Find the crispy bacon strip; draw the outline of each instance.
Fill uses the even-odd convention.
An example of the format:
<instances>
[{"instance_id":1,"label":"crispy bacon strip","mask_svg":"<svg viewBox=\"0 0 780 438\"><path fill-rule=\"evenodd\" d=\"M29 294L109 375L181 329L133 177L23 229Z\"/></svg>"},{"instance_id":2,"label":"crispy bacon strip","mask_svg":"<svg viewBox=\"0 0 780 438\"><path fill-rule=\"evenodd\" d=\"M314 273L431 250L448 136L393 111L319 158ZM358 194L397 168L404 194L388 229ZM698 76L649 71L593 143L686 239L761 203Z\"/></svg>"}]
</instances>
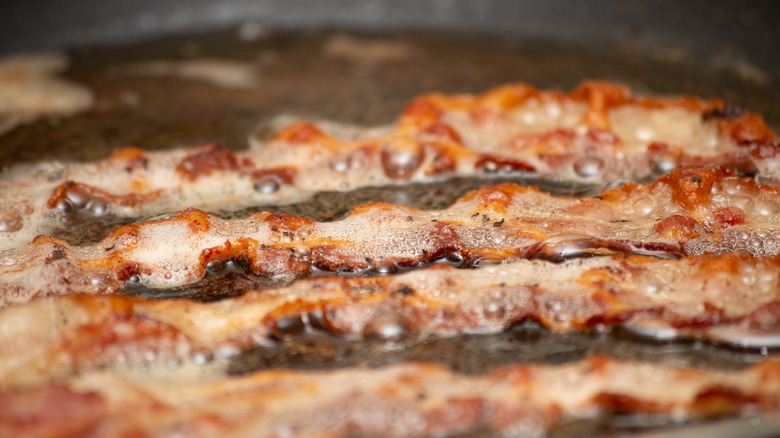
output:
<instances>
[{"instance_id":1,"label":"crispy bacon strip","mask_svg":"<svg viewBox=\"0 0 780 438\"><path fill-rule=\"evenodd\" d=\"M49 217L56 206L65 215L73 211L96 216L142 217L191 207L214 209L290 203L302 200L320 190L342 191L403 181L424 181L437 178L519 170L555 180L603 183L622 178L640 178L665 173L679 166L721 163L768 180L780 180L779 140L760 117L728 106L718 99L707 102L685 96L677 99L634 97L625 87L597 82L586 82L569 94L539 91L525 84L508 85L477 96L432 94L415 100L402 114L396 126L388 131L369 129L348 139L337 139L308 121L291 125L257 148L237 154L210 144L199 149L149 153L133 148L118 151L110 159L90 164L43 164L10 170L0 182L0 249L17 247L58 226L57 217Z\"/></svg>"},{"instance_id":2,"label":"crispy bacon strip","mask_svg":"<svg viewBox=\"0 0 780 438\"><path fill-rule=\"evenodd\" d=\"M628 185L585 199L554 197L529 187L502 185L472 192L444 211L425 211L379 203L357 206L344 220L319 223L309 219L280 214L258 213L245 219L223 220L197 210L188 210L168 219L120 227L98 244L76 247L57 239L39 236L27 247L0 254L0 295L8 302L24 302L32 297L58 294L111 292L130 283L163 289L200 281L210 266L232 260L244 261L249 270L260 275L306 275L314 270L347 271L412 266L455 254L473 262L494 262L524 258L544 258L558 261L566 258L617 253L646 253L679 255L730 252L745 252L757 256L773 256L780 252L780 219L769 211L777 207L780 187L757 184L753 179L737 177L725 167L710 168L686 168L675 171L646 186Z\"/></svg>"},{"instance_id":3,"label":"crispy bacon strip","mask_svg":"<svg viewBox=\"0 0 780 438\"><path fill-rule=\"evenodd\" d=\"M671 330L679 337L723 339L722 328L744 337L764 335L777 348L780 329L779 260L736 254L721 254L670 260L644 256L616 256L574 260L560 264L527 260L469 270L438 266L392 276L353 278L335 277L300 280L287 287L248 293L240 297L212 303L200 303L187 300L150 301L123 296L83 296L55 297L5 309L0 316L0 382L19 382L67 375L77 369L111 366L123 361L143 360L147 351L157 352L151 359L156 363L194 355L222 356L263 344L273 339L299 335L308 330L324 330L343 336L389 337L431 333L443 335L498 332L521 321L534 320L557 332L626 324L649 336L660 329L668 339ZM732 336L731 343L741 345L740 340Z\"/></svg>"},{"instance_id":4,"label":"crispy bacon strip","mask_svg":"<svg viewBox=\"0 0 780 438\"><path fill-rule=\"evenodd\" d=\"M108 372L90 374L53 387L10 390L0 393L0 430L7 436L37 436L64 437L73 432L86 437L113 436L152 436L165 435L238 437L243 436L335 437L362 435L381 436L442 436L482 428L509 436L540 436L560 421L595 417L600 414L647 414L675 421L716 417L729 414L772 410L780 407L780 363L767 361L737 372L678 368L595 357L563 365L519 365L504 367L488 375L467 376L454 373L442 367L425 363L408 363L373 369L346 369L316 372L292 371L265 371L243 376L203 381L158 382L151 374L136 382ZM58 429L62 422L61 408L40 410L54 399L62 403L68 412L84 414L70 428Z\"/></svg>"}]
</instances>

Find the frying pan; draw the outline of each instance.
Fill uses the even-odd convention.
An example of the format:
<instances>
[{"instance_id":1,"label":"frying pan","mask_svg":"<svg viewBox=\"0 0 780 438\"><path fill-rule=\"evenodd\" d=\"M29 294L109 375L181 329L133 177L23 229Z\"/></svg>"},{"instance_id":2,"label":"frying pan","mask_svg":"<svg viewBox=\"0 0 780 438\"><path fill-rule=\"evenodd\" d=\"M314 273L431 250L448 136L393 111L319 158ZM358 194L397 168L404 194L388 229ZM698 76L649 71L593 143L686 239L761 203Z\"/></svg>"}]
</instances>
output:
<instances>
[{"instance_id":1,"label":"frying pan","mask_svg":"<svg viewBox=\"0 0 780 438\"><path fill-rule=\"evenodd\" d=\"M247 136L262 136L264 122L283 112L365 125L389 123L413 96L436 90L446 92L478 92L503 83L521 80L542 87L570 89L585 77L624 82L639 92L719 97L763 115L775 130L780 130L780 4L772 1L735 2L723 1L530 1L300 0L156 1L74 0L64 3L42 0L0 3L0 54L46 50L67 50L72 64L63 75L96 91L96 109L65 119L65 123L41 119L0 135L0 166L49 158L102 159L115 149L133 144L151 150L215 142L232 149L247 148ZM730 367L756 360L755 354L711 348L682 349L678 346L647 346L619 339L605 341L582 334L554 335L533 327L522 327L494 336L470 337L413 346L400 355L403 359L439 360L463 372L483 372L498 363L541 359L558 363L594 353L698 365ZM124 75L123 66L154 59L192 59L200 57L218 57L255 64L260 78L259 86L249 90L226 89L194 81ZM323 42L342 34L363 41L385 42L413 48L409 59L376 63L330 58L322 54ZM325 363L308 344L246 352L231 369L235 374L272 366L315 367ZM778 430L779 418L768 416L716 423L715 429L661 429L664 436L733 436L736 429L746 436L770 436ZM377 345L345 345L330 346L362 351L357 364L376 365L400 360L397 351L389 354ZM371 198L428 207L432 200L409 193L371 192ZM590 424L554 432L559 436L613 434L621 431ZM474 186L456 185L436 191L440 206ZM330 216L350 207L340 198L325 201ZM438 357L424 356L434 350Z\"/></svg>"},{"instance_id":2,"label":"frying pan","mask_svg":"<svg viewBox=\"0 0 780 438\"><path fill-rule=\"evenodd\" d=\"M590 44L634 39L652 46L675 47L701 58L727 54L757 65L775 79L780 78L780 66L776 52L779 35L780 16L776 2L765 0L747 2L719 1L691 1L682 3L671 0L643 1L618 1L600 0L585 2L558 0L545 1L459 0L420 1L416 0L330 0L324 3L313 0L204 0L170 1L139 0L131 2L91 0L72 0L65 6L49 0L31 0L24 2L5 2L0 8L0 52L70 46L76 44L105 45L152 37L174 32L213 29L249 19L261 20L269 25L295 27L323 26L385 31L414 28L454 31L479 31L524 38L538 38Z\"/></svg>"},{"instance_id":3,"label":"frying pan","mask_svg":"<svg viewBox=\"0 0 780 438\"><path fill-rule=\"evenodd\" d=\"M705 98L717 97L763 115L774 129L780 127L780 56L775 55L780 39L780 4L770 0L749 2L711 1L569 1L371 0L244 0L132 1L71 0L65 6L49 0L0 3L0 55L31 50L70 49L74 62L67 76L88 83L109 99L129 85L104 74L110 67L128 61L163 57L187 57L187 40L166 38L177 33L201 34L234 26L248 23L263 32L269 29L345 29L366 33L402 35L414 43L426 33L440 36L425 40L433 46L406 65L368 71L345 68L323 59L316 48L305 55L313 58L287 61L286 52L304 53L307 42L283 37L247 42L218 33L196 39L196 51L246 59L262 50L282 58L280 64L264 71L264 85L257 93L214 93L189 87L165 91L167 100L151 90L144 96L144 84L133 84L145 104L143 111L103 111L99 121L79 117L68 129L45 123L31 124L2 138L0 165L54 157L80 159L102 158L115 148L134 144L152 149L213 140L235 149L246 147L245 134L258 119L284 110L362 124L389 123L411 97L434 90L446 92L479 92L502 83L522 80L541 87L570 89L585 77L623 82L640 92L698 95ZM133 49L116 50L117 45L137 42ZM41 136L46 139L46 147L34 147ZM278 79L291 74L296 84ZM170 93L188 94L176 100ZM231 105L219 105L220 97Z\"/></svg>"}]
</instances>

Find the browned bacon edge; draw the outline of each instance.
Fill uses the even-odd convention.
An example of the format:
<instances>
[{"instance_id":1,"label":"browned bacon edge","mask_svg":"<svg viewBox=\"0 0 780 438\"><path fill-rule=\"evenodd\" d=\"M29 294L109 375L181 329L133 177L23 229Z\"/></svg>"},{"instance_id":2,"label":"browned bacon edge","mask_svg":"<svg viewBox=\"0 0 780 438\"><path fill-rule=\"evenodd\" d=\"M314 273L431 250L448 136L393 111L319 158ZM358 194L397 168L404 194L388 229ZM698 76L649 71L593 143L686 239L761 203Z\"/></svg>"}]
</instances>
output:
<instances>
[{"instance_id":1,"label":"browned bacon edge","mask_svg":"<svg viewBox=\"0 0 780 438\"><path fill-rule=\"evenodd\" d=\"M209 268L230 261L242 262L255 275L306 275L315 270L350 271L417 266L453 255L481 264L529 258L542 258L558 261L568 258L621 253L638 253L679 256L741 251L756 256L775 256L780 250L780 227L771 207L778 208L779 186L757 184L752 178L740 178L724 167L681 168L646 186L630 184L587 199L556 198L529 187L501 185L469 193L448 209L440 211L421 211L405 207L378 203L357 206L343 221L323 222L281 214L257 213L245 219L223 220L198 210L187 210L171 218L120 227L96 245L77 247L55 238L40 236L29 246L0 255L0 292L7 302L23 302L35 296L75 293L112 292L132 282L155 288L169 288L199 281Z\"/></svg>"},{"instance_id":2,"label":"browned bacon edge","mask_svg":"<svg viewBox=\"0 0 780 438\"><path fill-rule=\"evenodd\" d=\"M505 367L485 376L463 376L433 364L411 363L373 369L348 369L320 372L286 371L264 371L248 375L201 382L157 382L152 378L136 383L109 373L100 373L52 386L2 391L0 395L0 433L4 436L89 437L112 436L152 436L178 434L186 436L276 436L337 437L369 434L373 436L442 436L482 428L507 436L540 436L562 421L608 415L645 414L678 423L687 420L771 411L780 408L780 364L767 361L736 372L678 368L595 357L563 365L518 365Z\"/></svg>"},{"instance_id":3,"label":"browned bacon edge","mask_svg":"<svg viewBox=\"0 0 780 438\"><path fill-rule=\"evenodd\" d=\"M393 181L410 179L425 161L425 152L437 155L424 174L430 176L455 172L459 161L474 154L462 142L457 128L444 123L441 119L449 111L467 111L477 126L487 118L496 118L530 98L549 100L587 102L588 109L583 122L590 127L589 136L592 143L617 141L609 131L608 111L624 105L635 105L651 109L680 108L701 113L703 121L716 119L720 135L732 139L746 150L738 155L723 154L708 157L688 155L678 147L658 141L651 144L646 153L650 157L673 158L676 165L685 166L722 163L750 173L756 172L752 161L776 157L779 144L776 135L759 116L727 105L721 100L704 101L689 97L680 97L675 99L634 97L626 87L602 82L589 81L583 84L567 96L555 91L542 92L526 84L503 86L479 96L446 96L435 94L419 98L406 108L398 123L397 132L409 135L413 133L419 138L401 148L406 155L402 165L393 155L398 152L390 145L382 145L370 139L363 139L363 145L358 149L366 162L378 155L384 174ZM176 166L176 170L185 180L190 182L217 172L237 172L251 177L260 187L265 183L294 185L298 169L290 165L273 168L258 167L249 156L237 156L228 150L209 144L183 158ZM318 150L323 143L328 154L337 155L346 145L324 133L312 123L302 121L280 132L267 147L311 147ZM162 189L143 194L109 195L104 190L68 180L58 187L46 203L46 208L53 208L67 199L67 190L80 190L123 206L133 206L164 194ZM524 161L518 152L508 149L499 154L480 154L473 165L479 170L507 169L534 172L535 168ZM111 160L126 162L127 172L148 166L148 159L140 149L130 148L116 152ZM546 159L552 167L555 162L569 160L573 152L566 151L559 157L548 151ZM545 135L555 135L556 139L571 142L577 134L567 131L556 131Z\"/></svg>"},{"instance_id":4,"label":"browned bacon edge","mask_svg":"<svg viewBox=\"0 0 780 438\"><path fill-rule=\"evenodd\" d=\"M470 270L439 266L392 276L353 278L334 277L300 280L287 287L247 293L241 297L208 303L179 300L149 301L134 297L80 295L42 299L0 311L0 360L0 382L10 383L61 378L83 368L103 368L143 358L151 351L154 363L189 360L193 357L225 357L275 340L293 338L314 330L349 337L402 339L429 334L495 333L522 321L536 321L557 332L594 329L605 330L619 323L648 338L662 332L664 342L676 338L701 338L738 347L780 348L780 300L778 294L779 260L753 257L742 254L722 254L671 260L642 256L616 256L574 260L561 264L527 260Z\"/></svg>"},{"instance_id":5,"label":"browned bacon edge","mask_svg":"<svg viewBox=\"0 0 780 438\"><path fill-rule=\"evenodd\" d=\"M768 181L780 179L780 159L777 155L779 140L761 117L714 100L707 102L693 98L646 98L633 96L626 87L600 82L586 82L569 94L541 91L522 83L501 87L478 96L432 94L415 100L402 114L393 132L379 137L345 142L329 136L310 122L302 122L286 128L259 149L235 153L211 144L188 152L176 151L151 154L136 148L122 149L103 162L82 165L70 164L49 174L44 166L39 171L46 177L31 182L25 175L10 178L2 188L9 193L0 204L0 236L8 239L0 248L18 247L36 234L56 226L50 215L80 213L90 217L108 214L124 217L141 217L188 207L213 208L217 199L232 198L234 208L301 200L321 190L347 190L402 181L419 181L506 171L534 172L543 178L603 184L620 178L645 178L683 166L723 164L742 174L757 175ZM609 112L628 105L651 110L680 109L700 115L702 124L717 125L716 151L697 152L673 139L657 138L636 150L623 144L610 125ZM588 105L578 128L558 128L539 133L520 132L510 119L509 113L531 98L543 102L574 102ZM487 134L497 122L511 132L505 144L493 145L490 150L480 150L479 145L463 143L464 131L471 129ZM459 114L464 126L453 126L446 115Z\"/></svg>"}]
</instances>

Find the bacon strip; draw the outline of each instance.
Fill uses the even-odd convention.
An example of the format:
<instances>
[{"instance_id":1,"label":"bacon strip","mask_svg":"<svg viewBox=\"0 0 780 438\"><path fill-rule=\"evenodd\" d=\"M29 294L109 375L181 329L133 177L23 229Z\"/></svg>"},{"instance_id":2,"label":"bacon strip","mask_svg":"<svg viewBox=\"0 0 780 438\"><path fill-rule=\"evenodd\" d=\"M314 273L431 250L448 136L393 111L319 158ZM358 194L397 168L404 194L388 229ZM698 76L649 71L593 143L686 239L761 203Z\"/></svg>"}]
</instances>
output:
<instances>
[{"instance_id":1,"label":"bacon strip","mask_svg":"<svg viewBox=\"0 0 780 438\"><path fill-rule=\"evenodd\" d=\"M321 372L285 371L265 371L243 376L203 381L159 382L151 374L136 382L106 371L74 379L61 386L0 392L0 412L13 412L15 416L0 415L0 430L11 436L39 436L64 437L76 430L55 428L63 422L59 409L38 410L40 400L61 400L69 412L85 411L78 424L81 437L166 435L239 437L243 436L336 437L361 435L382 436L443 436L482 428L508 436L540 436L561 421L615 414L647 414L677 422L686 420L777 409L780 405L780 363L768 361L736 372L678 368L595 357L563 365L520 365L505 367L487 375L465 376L431 364L409 363L374 369L345 369ZM19 421L33 417L37 421Z\"/></svg>"},{"instance_id":2,"label":"bacon strip","mask_svg":"<svg viewBox=\"0 0 780 438\"><path fill-rule=\"evenodd\" d=\"M404 181L417 181L509 171L530 172L544 178L600 184L622 178L646 178L682 166L721 163L745 173L760 175L764 180L780 180L779 139L759 116L732 108L717 100L707 102L687 97L674 99L634 97L626 87L597 82L586 82L568 95L553 91L539 91L525 84L508 85L477 96L429 94L414 101L402 114L396 126L388 132L368 129L350 139L336 139L309 121L291 125L257 148L236 153L211 145L196 149L149 153L133 148L118 151L110 159L90 164L43 164L10 170L0 182L0 249L17 247L60 225L58 219L73 213L96 216L141 217L187 208L218 209L299 202L319 191L343 191Z\"/></svg>"},{"instance_id":3,"label":"bacon strip","mask_svg":"<svg viewBox=\"0 0 780 438\"><path fill-rule=\"evenodd\" d=\"M707 253L744 252L757 256L773 256L780 252L780 226L777 215L767 213L766 208L776 206L780 187L756 184L753 179L737 177L725 167L679 169L646 186L628 185L588 199L557 198L528 187L501 185L470 193L444 211L425 211L379 203L357 206L344 220L320 223L308 219L281 214L257 213L245 219L223 220L197 210L187 210L171 218L120 227L98 244L78 247L54 238L38 237L30 246L0 254L0 293L7 303L28 301L31 297L61 294L110 292L131 283L156 288L170 288L200 281L209 267L233 260L244 263L254 274L301 276L316 270L349 271L415 266L455 254L473 263L488 263L527 258L544 258L557 261L573 257L619 253L651 253L661 255L695 255Z\"/></svg>"},{"instance_id":4,"label":"bacon strip","mask_svg":"<svg viewBox=\"0 0 780 438\"><path fill-rule=\"evenodd\" d=\"M143 360L146 351L155 351L152 361L158 363L194 355L223 356L312 330L321 330L347 337L401 337L421 334L454 335L464 333L495 333L521 321L534 320L557 332L605 328L624 323L649 336L660 332L665 337L709 338L720 343L724 338L723 329L732 330L730 343L741 346L740 337L766 336L769 346L751 341L749 346L778 348L780 296L780 260L736 254L721 254L670 260L644 256L616 256L574 260L560 264L526 260L468 270L437 266L392 276L353 278L335 277L300 280L287 287L248 293L240 297L211 303L200 303L187 300L150 301L123 296L86 296L52 297L0 311L0 376L0 382L19 382L66 375L80 368L114 366L120 361Z\"/></svg>"}]
</instances>

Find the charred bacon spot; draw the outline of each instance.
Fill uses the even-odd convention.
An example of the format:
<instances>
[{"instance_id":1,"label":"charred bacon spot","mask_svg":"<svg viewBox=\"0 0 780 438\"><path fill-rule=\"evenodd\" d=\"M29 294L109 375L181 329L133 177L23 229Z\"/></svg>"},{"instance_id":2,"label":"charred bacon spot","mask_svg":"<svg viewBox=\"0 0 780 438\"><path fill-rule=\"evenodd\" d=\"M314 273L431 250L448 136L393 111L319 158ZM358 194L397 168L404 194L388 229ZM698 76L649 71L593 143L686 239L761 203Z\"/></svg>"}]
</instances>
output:
<instances>
[{"instance_id":1,"label":"charred bacon spot","mask_svg":"<svg viewBox=\"0 0 780 438\"><path fill-rule=\"evenodd\" d=\"M229 150L210 144L205 147L200 151L185 157L176 168L176 170L190 180L193 181L203 176L207 176L216 171L234 171L240 168L239 162L234 154Z\"/></svg>"},{"instance_id":2,"label":"charred bacon spot","mask_svg":"<svg viewBox=\"0 0 780 438\"><path fill-rule=\"evenodd\" d=\"M60 245L56 245L49 255L48 255L44 263L48 264L58 260L64 259L66 257L66 253L64 247Z\"/></svg>"}]
</instances>

